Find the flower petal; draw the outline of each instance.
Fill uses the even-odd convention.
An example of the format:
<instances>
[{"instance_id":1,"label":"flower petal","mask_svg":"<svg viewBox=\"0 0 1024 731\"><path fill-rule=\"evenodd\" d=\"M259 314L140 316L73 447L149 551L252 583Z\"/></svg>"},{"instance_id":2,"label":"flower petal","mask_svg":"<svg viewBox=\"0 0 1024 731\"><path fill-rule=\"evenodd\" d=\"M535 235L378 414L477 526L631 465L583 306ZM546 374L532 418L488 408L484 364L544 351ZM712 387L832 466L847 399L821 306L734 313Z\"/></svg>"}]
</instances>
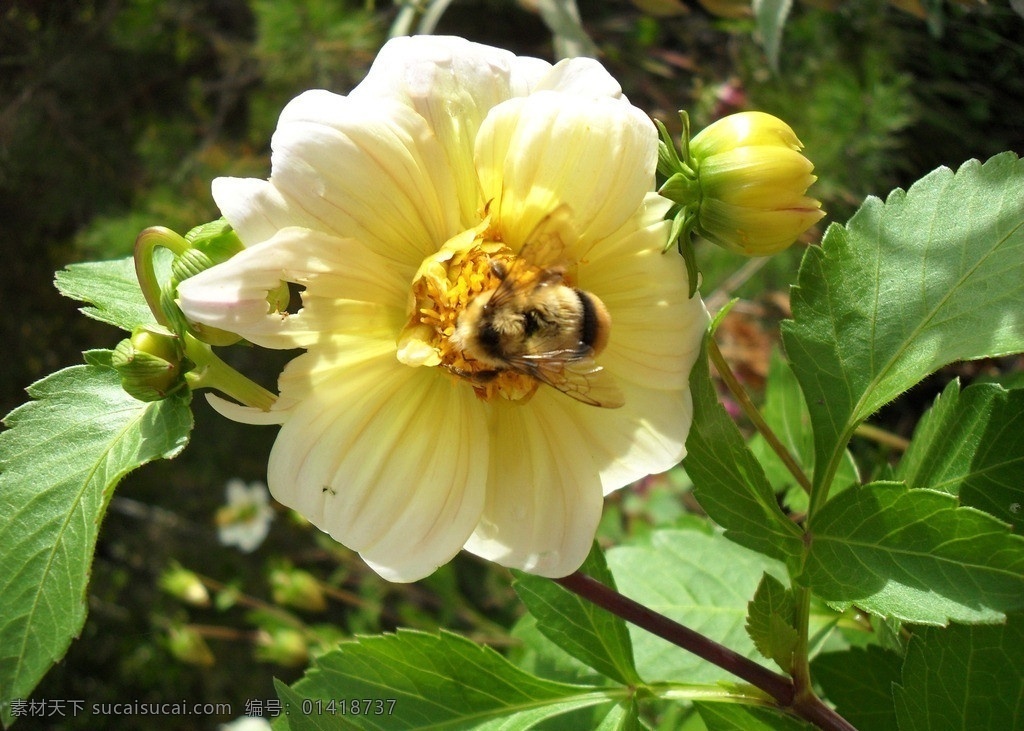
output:
<instances>
[{"instance_id":1,"label":"flower petal","mask_svg":"<svg viewBox=\"0 0 1024 731\"><path fill-rule=\"evenodd\" d=\"M407 106L389 99L352 99L315 89L293 99L283 111L273 138L272 174L269 181L223 178L214 181L213 193L218 206L248 246L267 239L284 226L300 226L358 239L382 255L400 261L419 260L460 230L459 214L449 202L456 198L456 183L441 145L421 116Z\"/></svg>"},{"instance_id":2,"label":"flower petal","mask_svg":"<svg viewBox=\"0 0 1024 731\"><path fill-rule=\"evenodd\" d=\"M494 108L481 129L476 148L477 167L484 199L494 202L491 209L504 240L514 247L522 245L543 218L562 204L568 205L581 240L594 240L606 236L628 220L652 188L657 158L657 136L654 126L642 112L621 99L574 97L568 101L565 94L543 91L522 99L511 100Z\"/></svg>"},{"instance_id":3,"label":"flower petal","mask_svg":"<svg viewBox=\"0 0 1024 731\"><path fill-rule=\"evenodd\" d=\"M599 468L603 494L608 494L648 475L661 473L678 464L686 454L685 443L692 420L692 398L688 388L668 391L643 387L623 378L619 382L627 403L620 409L601 409L596 413L579 413L577 430Z\"/></svg>"},{"instance_id":4,"label":"flower petal","mask_svg":"<svg viewBox=\"0 0 1024 731\"><path fill-rule=\"evenodd\" d=\"M441 144L455 178L462 226L467 228L476 223L481 202L473 162L474 140L482 122L491 108L507 99L526 95L551 67L547 62L535 58L519 57L505 50L470 42L458 37L414 36L391 39L384 45L364 80L350 94L350 99L391 98L408 105L423 117Z\"/></svg>"},{"instance_id":5,"label":"flower petal","mask_svg":"<svg viewBox=\"0 0 1024 731\"><path fill-rule=\"evenodd\" d=\"M483 506L488 457L483 413L469 388L455 388L434 369L414 369L401 365L389 353L346 367L336 367L317 373L319 381L307 397L296 403L272 450L267 479L275 498L293 508L344 545L360 552L369 565L390 581L414 581L427 575L457 554L477 523Z\"/></svg>"},{"instance_id":6,"label":"flower petal","mask_svg":"<svg viewBox=\"0 0 1024 731\"><path fill-rule=\"evenodd\" d=\"M307 347L322 340L326 334L365 334L369 331L389 333L393 340L404 322L411 274L352 239L341 239L331 235L300 228L285 228L263 243L247 248L229 260L180 283L178 289L179 304L189 320L236 333L257 344L272 348ZM267 293L283 281L305 285L304 306L298 314L288 315L269 311Z\"/></svg>"},{"instance_id":7,"label":"flower petal","mask_svg":"<svg viewBox=\"0 0 1024 731\"><path fill-rule=\"evenodd\" d=\"M687 388L689 373L696 358L708 323L708 314L699 296L689 297L685 262L674 252L662 253L670 223L663 220L650 221L649 211L639 210L634 221L645 226L630 232L626 226L590 249L578 266L578 286L597 295L604 303L611 317L610 341L597 360L619 381L629 381L654 389L678 390Z\"/></svg>"},{"instance_id":8,"label":"flower petal","mask_svg":"<svg viewBox=\"0 0 1024 731\"><path fill-rule=\"evenodd\" d=\"M466 545L467 550L503 565L550 577L564 576L579 568L589 551L601 515L602 499L597 469L590 456L590 447L582 438L571 412L577 408L598 410L578 403L551 388L543 387L526 406L504 402L494 403L491 425L491 458L486 504L480 525Z\"/></svg>"},{"instance_id":9,"label":"flower petal","mask_svg":"<svg viewBox=\"0 0 1024 731\"><path fill-rule=\"evenodd\" d=\"M583 57L559 60L538 82L532 91L543 91L548 90L588 97L599 97L622 98L622 90L619 84L597 60Z\"/></svg>"}]
</instances>

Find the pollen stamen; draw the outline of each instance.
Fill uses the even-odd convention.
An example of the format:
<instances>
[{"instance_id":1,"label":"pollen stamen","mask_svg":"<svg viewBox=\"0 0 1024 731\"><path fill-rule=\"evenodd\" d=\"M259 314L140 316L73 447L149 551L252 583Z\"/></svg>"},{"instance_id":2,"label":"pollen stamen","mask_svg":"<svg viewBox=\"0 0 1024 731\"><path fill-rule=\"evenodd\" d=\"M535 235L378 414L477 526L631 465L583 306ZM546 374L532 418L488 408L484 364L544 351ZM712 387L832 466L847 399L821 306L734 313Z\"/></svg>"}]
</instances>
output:
<instances>
[{"instance_id":1,"label":"pollen stamen","mask_svg":"<svg viewBox=\"0 0 1024 731\"><path fill-rule=\"evenodd\" d=\"M446 258L440 255L433 257L422 267L412 286L413 305L405 333L417 332L437 354L439 362L434 361L458 379L469 383L482 400L492 400L496 395L512 401L530 397L540 384L533 377L510 370L500 370L467 356L452 338L460 316L477 295L496 289L501 282L499 272L506 271L515 258L510 248L500 241L487 240L481 232L466 248L457 248Z\"/></svg>"}]
</instances>

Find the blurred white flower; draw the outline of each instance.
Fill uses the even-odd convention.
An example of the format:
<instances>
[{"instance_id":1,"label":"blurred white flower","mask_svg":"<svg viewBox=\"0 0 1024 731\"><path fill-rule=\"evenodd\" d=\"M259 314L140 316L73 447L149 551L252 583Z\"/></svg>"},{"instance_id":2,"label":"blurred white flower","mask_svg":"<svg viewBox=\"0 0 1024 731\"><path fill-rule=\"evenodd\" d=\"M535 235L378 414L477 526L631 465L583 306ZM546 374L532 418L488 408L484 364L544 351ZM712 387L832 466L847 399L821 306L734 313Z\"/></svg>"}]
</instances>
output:
<instances>
[{"instance_id":1,"label":"blurred white flower","mask_svg":"<svg viewBox=\"0 0 1024 731\"><path fill-rule=\"evenodd\" d=\"M271 731L272 727L269 721L261 717L243 716L233 721L218 725L219 731Z\"/></svg>"},{"instance_id":2,"label":"blurred white flower","mask_svg":"<svg viewBox=\"0 0 1024 731\"><path fill-rule=\"evenodd\" d=\"M653 192L659 137L650 119L623 97L618 83L593 59L575 58L553 65L455 37L394 38L384 46L364 81L347 96L312 90L293 100L282 113L274 138L271 179L217 179L213 197L247 248L229 260L181 283L178 301L189 320L233 332L262 347L306 349L280 374L280 397L269 413L210 399L221 412L240 421L283 425L270 457L267 480L275 497L354 550L387 580L413 581L429 574L463 548L488 559L545 576L563 576L577 569L590 549L606 494L642 477L669 469L681 460L692 415L688 376L708 320L700 298L688 299L686 267L679 257L661 256L669 235L668 202ZM472 299L496 284L538 227L557 210L569 215L556 235L566 243L566 283L600 297L612 318L611 338L596 361L621 389L624 405L614 410L583 404L529 376L504 371L486 382L465 377L466 353L450 335ZM267 298L284 281L303 285L303 308L297 313L276 312Z\"/></svg>"},{"instance_id":3,"label":"blurred white flower","mask_svg":"<svg viewBox=\"0 0 1024 731\"><path fill-rule=\"evenodd\" d=\"M219 541L224 545L237 547L244 552L250 552L256 549L264 540L269 530L269 526L274 517L274 512L269 503L269 495L267 487L264 483L256 481L247 485L241 480L236 478L228 481L226 488L227 504L217 510L216 519Z\"/></svg>"}]
</instances>

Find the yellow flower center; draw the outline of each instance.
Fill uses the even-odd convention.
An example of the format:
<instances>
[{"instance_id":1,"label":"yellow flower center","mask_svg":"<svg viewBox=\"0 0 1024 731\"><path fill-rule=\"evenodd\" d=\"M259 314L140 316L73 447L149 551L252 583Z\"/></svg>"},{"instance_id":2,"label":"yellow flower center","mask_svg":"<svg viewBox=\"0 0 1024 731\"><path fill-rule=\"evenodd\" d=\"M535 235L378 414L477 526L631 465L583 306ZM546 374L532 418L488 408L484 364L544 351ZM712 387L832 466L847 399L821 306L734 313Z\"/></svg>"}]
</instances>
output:
<instances>
[{"instance_id":1,"label":"yellow flower center","mask_svg":"<svg viewBox=\"0 0 1024 731\"><path fill-rule=\"evenodd\" d=\"M452 238L435 254L424 260L412 283L410 317L398 340L398 359L405 364L415 366L440 366L458 379L471 385L480 399L489 401L497 396L509 400L529 399L541 383L529 375L476 360L465 352L458 337L454 338L460 320L473 300L480 295L495 290L503 280L498 272L507 271L516 258L512 251L489 226L486 219L481 225Z\"/></svg>"}]
</instances>

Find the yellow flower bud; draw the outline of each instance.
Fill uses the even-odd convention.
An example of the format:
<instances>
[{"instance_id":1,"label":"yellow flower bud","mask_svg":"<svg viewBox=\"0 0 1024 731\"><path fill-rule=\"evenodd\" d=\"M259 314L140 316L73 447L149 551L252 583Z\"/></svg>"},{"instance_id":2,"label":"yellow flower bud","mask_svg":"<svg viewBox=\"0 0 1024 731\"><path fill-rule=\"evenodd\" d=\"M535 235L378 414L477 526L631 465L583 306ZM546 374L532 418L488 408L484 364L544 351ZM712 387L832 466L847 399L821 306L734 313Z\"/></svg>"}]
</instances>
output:
<instances>
[{"instance_id":1,"label":"yellow flower bud","mask_svg":"<svg viewBox=\"0 0 1024 731\"><path fill-rule=\"evenodd\" d=\"M695 231L712 242L748 256L763 256L777 253L792 244L800 234L823 217L819 201L805 195L806 190L817 178L812 174L813 164L799 152L802 145L789 125L774 116L759 112L746 112L728 116L712 124L692 139L689 147L701 193Z\"/></svg>"}]
</instances>

